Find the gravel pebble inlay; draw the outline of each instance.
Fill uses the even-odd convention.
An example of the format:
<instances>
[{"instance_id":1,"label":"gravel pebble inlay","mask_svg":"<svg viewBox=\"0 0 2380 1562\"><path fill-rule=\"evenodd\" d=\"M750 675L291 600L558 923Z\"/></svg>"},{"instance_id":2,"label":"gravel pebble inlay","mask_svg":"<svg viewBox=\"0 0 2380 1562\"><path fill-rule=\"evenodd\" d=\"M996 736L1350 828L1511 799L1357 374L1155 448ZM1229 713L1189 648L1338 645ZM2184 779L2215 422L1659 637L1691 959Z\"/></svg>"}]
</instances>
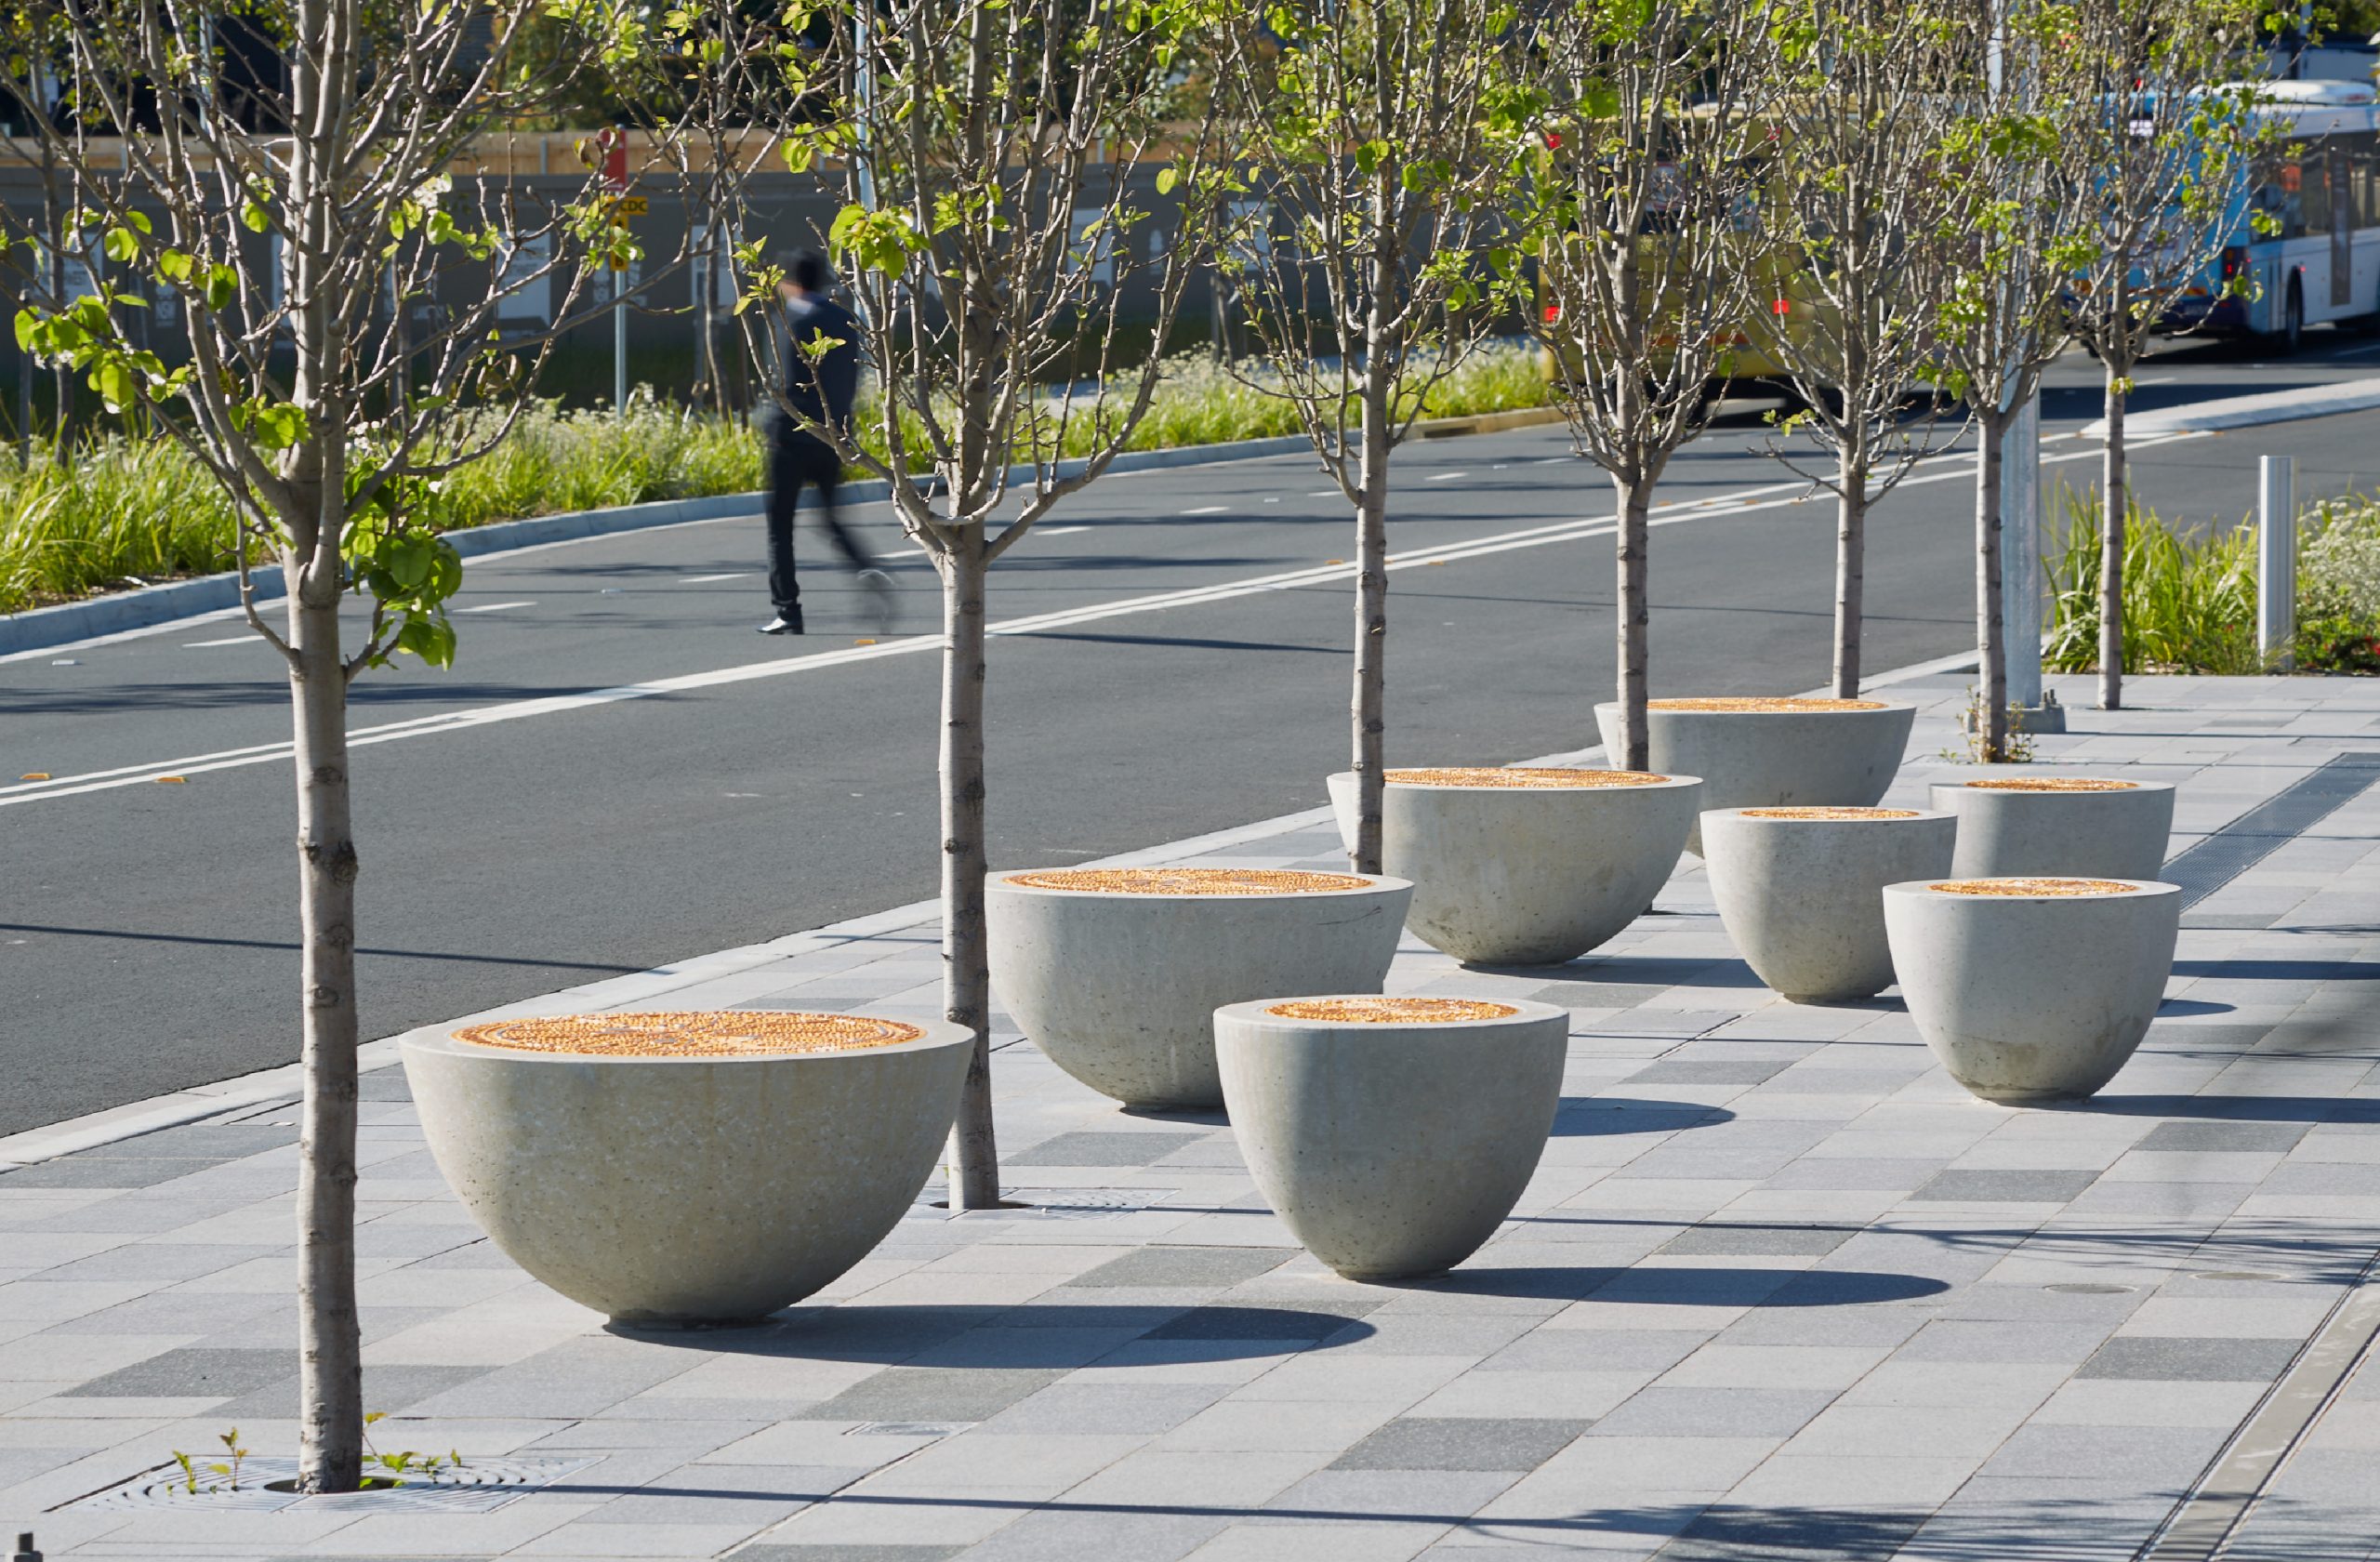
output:
<instances>
[{"instance_id":1,"label":"gravel pebble inlay","mask_svg":"<svg viewBox=\"0 0 2380 1562\"><path fill-rule=\"evenodd\" d=\"M1454 767L1450 768L1391 769L1383 776L1388 785L1531 788L1583 788L1644 787L1662 784L1672 779L1665 775L1621 770L1516 767Z\"/></svg>"},{"instance_id":2,"label":"gravel pebble inlay","mask_svg":"<svg viewBox=\"0 0 2380 1562\"><path fill-rule=\"evenodd\" d=\"M454 1033L455 1039L481 1046L542 1053L593 1056L713 1058L850 1052L918 1040L925 1034L921 1028L895 1021L857 1015L805 1012L712 1011L613 1013L518 1018L467 1027Z\"/></svg>"},{"instance_id":3,"label":"gravel pebble inlay","mask_svg":"<svg viewBox=\"0 0 2380 1562\"><path fill-rule=\"evenodd\" d=\"M2082 777L2027 777L2021 778L1970 780L1963 784L1968 788L2034 792L2096 792L2138 789L2138 783L2126 781Z\"/></svg>"},{"instance_id":4,"label":"gravel pebble inlay","mask_svg":"<svg viewBox=\"0 0 2380 1562\"><path fill-rule=\"evenodd\" d=\"M1744 809L1741 814L1748 817L1806 821L1868 821L1914 818L1920 816L1919 811L1884 808L1840 806L1795 806Z\"/></svg>"},{"instance_id":5,"label":"gravel pebble inlay","mask_svg":"<svg viewBox=\"0 0 2380 1562\"><path fill-rule=\"evenodd\" d=\"M1356 890L1373 887L1373 880L1357 876L1302 870L1153 867L1062 869L1014 875L1005 881L1012 886L1065 891L1188 895L1255 895Z\"/></svg>"},{"instance_id":6,"label":"gravel pebble inlay","mask_svg":"<svg viewBox=\"0 0 2380 1562\"><path fill-rule=\"evenodd\" d=\"M1883 701L1804 697L1770 696L1766 697L1686 697L1653 699L1646 703L1649 709L1723 712L1821 713L1887 708Z\"/></svg>"},{"instance_id":7,"label":"gravel pebble inlay","mask_svg":"<svg viewBox=\"0 0 2380 1562\"><path fill-rule=\"evenodd\" d=\"M2043 878L2001 878L1937 882L1927 887L1936 893L1978 896L2033 897L2076 897L2131 893L2139 887L2132 882L2105 880Z\"/></svg>"},{"instance_id":8,"label":"gravel pebble inlay","mask_svg":"<svg viewBox=\"0 0 2380 1562\"><path fill-rule=\"evenodd\" d=\"M1366 998L1286 1000L1267 1007L1266 1013L1285 1018L1355 1024L1445 1022L1505 1018L1521 1013L1516 1007L1488 1000L1433 998Z\"/></svg>"}]
</instances>

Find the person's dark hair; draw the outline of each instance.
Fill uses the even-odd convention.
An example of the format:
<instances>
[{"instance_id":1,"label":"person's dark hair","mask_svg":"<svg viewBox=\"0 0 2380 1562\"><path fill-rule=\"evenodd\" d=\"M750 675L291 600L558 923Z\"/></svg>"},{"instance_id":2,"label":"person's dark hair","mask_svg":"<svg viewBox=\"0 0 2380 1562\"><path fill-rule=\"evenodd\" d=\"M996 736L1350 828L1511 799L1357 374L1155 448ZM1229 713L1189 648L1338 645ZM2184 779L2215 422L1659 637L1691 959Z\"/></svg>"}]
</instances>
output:
<instances>
[{"instance_id":1,"label":"person's dark hair","mask_svg":"<svg viewBox=\"0 0 2380 1562\"><path fill-rule=\"evenodd\" d=\"M822 294L827 290L832 274L824 258L815 252L805 249L795 254L788 270L788 279L805 293Z\"/></svg>"}]
</instances>

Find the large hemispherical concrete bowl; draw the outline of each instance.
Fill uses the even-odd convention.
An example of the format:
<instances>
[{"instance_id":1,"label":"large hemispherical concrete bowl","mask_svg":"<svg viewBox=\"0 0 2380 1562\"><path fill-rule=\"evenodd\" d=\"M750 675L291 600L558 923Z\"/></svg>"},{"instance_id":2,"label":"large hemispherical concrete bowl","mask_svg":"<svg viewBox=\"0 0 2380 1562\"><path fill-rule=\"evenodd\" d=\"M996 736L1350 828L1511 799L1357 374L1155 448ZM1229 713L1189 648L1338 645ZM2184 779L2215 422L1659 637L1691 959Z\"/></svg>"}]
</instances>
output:
<instances>
[{"instance_id":1,"label":"large hemispherical concrete bowl","mask_svg":"<svg viewBox=\"0 0 2380 1562\"><path fill-rule=\"evenodd\" d=\"M2181 893L2173 884L2109 880L2000 879L1911 882L1885 887L1884 900L1888 938L1903 997L1926 1045L1961 1085L1985 1100L2013 1105L2085 1098L2111 1079L2136 1049L2161 1002L2175 956Z\"/></svg>"},{"instance_id":2,"label":"large hemispherical concrete bowl","mask_svg":"<svg viewBox=\"0 0 2380 1562\"><path fill-rule=\"evenodd\" d=\"M1542 1152L1559 1101L1568 1027L1567 1011L1537 1001L1349 998L1286 1002L1266 1000L1224 1007L1213 1016L1225 1093L1240 1152L1260 1190L1301 1244L1337 1273L1356 1280L1380 1280L1438 1272L1463 1261L1489 1238L1524 1192Z\"/></svg>"},{"instance_id":3,"label":"large hemispherical concrete bowl","mask_svg":"<svg viewBox=\"0 0 2380 1562\"><path fill-rule=\"evenodd\" d=\"M1654 700L1648 708L1649 765L1655 772L1693 774L1703 778L1702 809L1798 805L1867 806L1878 801L1891 784L1904 755L1916 709L1911 703L1807 698L1724 697ZM1616 702L1596 705L1595 717L1608 756L1620 755L1624 735L1621 707ZM1690 833L1686 849L1702 855L1699 829Z\"/></svg>"},{"instance_id":4,"label":"large hemispherical concrete bowl","mask_svg":"<svg viewBox=\"0 0 2380 1562\"><path fill-rule=\"evenodd\" d=\"M1957 821L1946 814L1897 809L1790 807L1707 811L1699 816L1710 885L1724 928L1761 981L1794 1002L1844 1001L1871 997L1893 983L1894 969L1884 926L1882 890L1887 884L1949 874Z\"/></svg>"},{"instance_id":5,"label":"large hemispherical concrete bowl","mask_svg":"<svg viewBox=\"0 0 2380 1562\"><path fill-rule=\"evenodd\" d=\"M1244 999L1322 992L1379 992L1394 956L1413 887L1404 879L1347 874L1155 868L1046 870L993 874L986 886L991 981L1002 1006L1050 1059L1077 1080L1130 1106L1162 1109L1214 1107L1224 1100L1215 1061L1211 1016L1217 1008Z\"/></svg>"},{"instance_id":6,"label":"large hemispherical concrete bowl","mask_svg":"<svg viewBox=\"0 0 2380 1562\"><path fill-rule=\"evenodd\" d=\"M1958 817L1957 845L1950 873L1969 878L2056 875L2154 880L2162 870L2170 840L2175 792L2171 784L2044 774L1937 781L1931 786L1932 806Z\"/></svg>"},{"instance_id":7,"label":"large hemispherical concrete bowl","mask_svg":"<svg viewBox=\"0 0 2380 1562\"><path fill-rule=\"evenodd\" d=\"M874 1021L899 1040L846 1050L730 1056L595 1055L511 1049L454 1038L405 1040L402 1060L431 1152L445 1180L498 1248L545 1285L626 1325L690 1326L750 1322L811 1294L845 1273L892 1231L933 1171L946 1141L972 1051L970 1033L955 1026Z\"/></svg>"},{"instance_id":8,"label":"large hemispherical concrete bowl","mask_svg":"<svg viewBox=\"0 0 2380 1562\"><path fill-rule=\"evenodd\" d=\"M1609 940L1648 908L1676 865L1702 789L1698 777L1599 771L1470 769L1448 771L1391 771L1383 796L1382 867L1415 882L1408 927L1434 947L1469 963L1534 965L1564 962ZM1355 813L1355 775L1342 772L1328 778L1329 792L1342 822Z\"/></svg>"}]
</instances>

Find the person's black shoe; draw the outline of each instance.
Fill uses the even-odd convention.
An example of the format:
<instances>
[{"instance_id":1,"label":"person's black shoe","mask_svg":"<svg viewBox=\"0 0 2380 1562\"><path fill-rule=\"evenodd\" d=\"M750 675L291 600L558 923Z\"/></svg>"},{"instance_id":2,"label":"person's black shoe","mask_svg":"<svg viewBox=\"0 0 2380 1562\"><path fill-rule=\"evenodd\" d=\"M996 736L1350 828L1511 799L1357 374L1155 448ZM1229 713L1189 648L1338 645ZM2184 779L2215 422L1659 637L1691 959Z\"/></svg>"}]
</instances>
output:
<instances>
[{"instance_id":1,"label":"person's black shoe","mask_svg":"<svg viewBox=\"0 0 2380 1562\"><path fill-rule=\"evenodd\" d=\"M801 612L798 606L787 610L782 610L767 624L760 627L758 632L772 635L799 635L804 632Z\"/></svg>"}]
</instances>

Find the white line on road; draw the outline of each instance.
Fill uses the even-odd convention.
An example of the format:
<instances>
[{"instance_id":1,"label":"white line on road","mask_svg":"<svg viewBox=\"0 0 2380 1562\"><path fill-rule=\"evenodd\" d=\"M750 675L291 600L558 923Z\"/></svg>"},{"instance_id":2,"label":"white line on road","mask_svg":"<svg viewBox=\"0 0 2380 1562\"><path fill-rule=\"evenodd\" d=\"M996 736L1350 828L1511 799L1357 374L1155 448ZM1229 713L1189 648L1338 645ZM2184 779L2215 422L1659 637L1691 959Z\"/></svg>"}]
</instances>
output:
<instances>
[{"instance_id":1,"label":"white line on road","mask_svg":"<svg viewBox=\"0 0 2380 1562\"><path fill-rule=\"evenodd\" d=\"M459 613L489 613L536 605L533 600L517 600L474 605L456 609Z\"/></svg>"},{"instance_id":2,"label":"white line on road","mask_svg":"<svg viewBox=\"0 0 2380 1562\"><path fill-rule=\"evenodd\" d=\"M1434 474L1424 479L1425 482L1441 482L1458 479L1468 475L1467 471L1457 470Z\"/></svg>"},{"instance_id":3,"label":"white line on road","mask_svg":"<svg viewBox=\"0 0 2380 1562\"><path fill-rule=\"evenodd\" d=\"M183 642L185 648L211 648L247 643L263 644L267 643L261 637L250 631L239 635L192 642Z\"/></svg>"},{"instance_id":4,"label":"white line on road","mask_svg":"<svg viewBox=\"0 0 2380 1562\"><path fill-rule=\"evenodd\" d=\"M1045 536L1054 536L1084 532L1093 529L1089 524L1075 524L1051 527L1036 527L1032 535Z\"/></svg>"},{"instance_id":5,"label":"white line on road","mask_svg":"<svg viewBox=\"0 0 2380 1562\"><path fill-rule=\"evenodd\" d=\"M699 585L747 578L755 572L732 572L728 573L700 576L681 578L680 583L683 585Z\"/></svg>"},{"instance_id":6,"label":"white line on road","mask_svg":"<svg viewBox=\"0 0 2380 1562\"><path fill-rule=\"evenodd\" d=\"M944 640L934 633L574 694L506 703L352 730L350 748L827 668L853 663L938 651ZM1118 616L1329 584L1354 576L1354 565L1316 566L1032 616L988 627L991 636L1021 636ZM290 757L290 745L284 742L56 778L50 781L0 786L0 807L151 783L160 774L184 775L275 762ZM1388 562L1391 571L1450 563L1608 535L1615 529L1609 515L1536 525ZM1651 525L1662 527L1782 508L1792 500L1764 496L1793 483L1745 490L1724 509L1682 510L1652 518ZM1975 457L1963 453L1935 457L1946 470L1910 478L1902 485L1972 478ZM2045 465L2098 457L2096 446L2044 458ZM2142 439L2135 448L2204 437L2184 433Z\"/></svg>"},{"instance_id":7,"label":"white line on road","mask_svg":"<svg viewBox=\"0 0 2380 1562\"><path fill-rule=\"evenodd\" d=\"M1223 505L1212 505L1185 510L1180 513L1188 516L1207 515L1225 512L1229 507Z\"/></svg>"}]
</instances>

